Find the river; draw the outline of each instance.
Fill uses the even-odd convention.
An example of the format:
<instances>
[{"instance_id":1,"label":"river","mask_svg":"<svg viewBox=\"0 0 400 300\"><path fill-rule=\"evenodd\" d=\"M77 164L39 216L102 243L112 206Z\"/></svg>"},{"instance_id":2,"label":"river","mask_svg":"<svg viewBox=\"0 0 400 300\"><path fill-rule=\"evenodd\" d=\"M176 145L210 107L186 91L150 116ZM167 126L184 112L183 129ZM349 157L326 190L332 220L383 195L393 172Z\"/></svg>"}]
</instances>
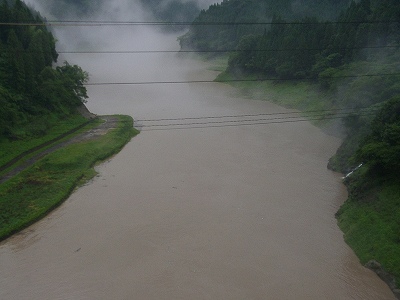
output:
<instances>
[{"instance_id":1,"label":"river","mask_svg":"<svg viewBox=\"0 0 400 300\"><path fill-rule=\"evenodd\" d=\"M394 299L390 290L374 273L360 265L355 255L345 243L333 215L347 197L339 175L326 169L327 161L341 143L339 139L325 134L307 122L286 123L262 125L209 127L210 118L204 128L180 129L159 126L166 130L141 131L119 154L97 167L98 176L74 192L64 204L39 222L0 244L0 299L287 299ZM172 84L120 85L89 86L89 109L96 114L129 114L138 120L168 118L192 118L234 115L249 115L288 112L284 108L262 101L245 99L229 86L219 83L178 83ZM138 55L92 54L71 55L67 58L90 72L92 82L182 81L187 80L212 80L217 73L208 70L206 64L190 58L180 58L172 53L149 53ZM165 36L151 40L164 49L176 49L175 37Z\"/></svg>"}]
</instances>

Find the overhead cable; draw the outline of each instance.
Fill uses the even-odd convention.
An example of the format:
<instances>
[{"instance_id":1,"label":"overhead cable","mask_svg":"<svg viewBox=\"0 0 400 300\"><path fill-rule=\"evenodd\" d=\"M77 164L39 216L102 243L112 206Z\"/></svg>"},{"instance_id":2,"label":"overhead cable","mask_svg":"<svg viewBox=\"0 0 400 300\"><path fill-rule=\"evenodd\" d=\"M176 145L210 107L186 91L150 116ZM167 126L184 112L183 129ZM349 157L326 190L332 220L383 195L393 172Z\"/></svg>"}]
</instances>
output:
<instances>
[{"instance_id":1,"label":"overhead cable","mask_svg":"<svg viewBox=\"0 0 400 300\"><path fill-rule=\"evenodd\" d=\"M283 120L288 120L290 119L301 120L305 118L301 116L288 116L286 117L281 117L265 118L253 119L231 120L214 121L200 122L181 123L177 123L157 124L143 125L144 128L154 127L158 127L181 126L203 125L214 124L232 124L237 123L242 124L242 123L246 124L246 122L251 122L255 124L263 124L262 122L268 121ZM329 118L330 117L325 114L318 114L312 116L314 120L318 117L318 118L323 119L327 117ZM343 117L349 115L346 113L339 113L334 116L337 117ZM363 115L367 115L372 114L372 112L367 114L363 114Z\"/></svg>"},{"instance_id":2,"label":"overhead cable","mask_svg":"<svg viewBox=\"0 0 400 300\"><path fill-rule=\"evenodd\" d=\"M316 80L312 78L258 78L256 79L241 79L219 80L197 80L175 81L152 81L130 82L91 82L83 84L86 86L94 86L117 85L143 85L166 84L180 84L203 83L219 83L242 82L252 82L275 81L299 81ZM323 77L323 79L330 79L349 78L372 77L383 77L400 76L400 73L382 73L380 74L367 74L351 75L347 75L333 76Z\"/></svg>"},{"instance_id":3,"label":"overhead cable","mask_svg":"<svg viewBox=\"0 0 400 300\"><path fill-rule=\"evenodd\" d=\"M57 53L62 54L136 54L159 53L219 53L242 52L270 52L293 51L319 51L326 50L327 48L277 48L275 49L225 49L221 50L217 49L215 50L184 50L69 50L57 51ZM356 47L334 48L328 48L330 50L342 50L373 49L382 49L386 48L391 49L396 49L400 46L385 45L387 46L374 46ZM23 50L23 52L32 53L47 53L50 51L41 51ZM13 52L13 50L2 49L0 52Z\"/></svg>"},{"instance_id":4,"label":"overhead cable","mask_svg":"<svg viewBox=\"0 0 400 300\"><path fill-rule=\"evenodd\" d=\"M268 120L261 122L237 123L233 123L215 124L211 123L207 124L182 124L178 126L166 125L162 127L153 128L149 128L149 126L139 126L138 129L142 131L157 131L161 130L192 129L213 128L228 127L247 126L264 125L273 124L292 123L303 122L316 121L338 119L342 119L344 116L327 116L329 117L308 118L292 120L285 119L277 120ZM371 116L374 114L370 113L371 114L363 114L359 116Z\"/></svg>"},{"instance_id":5,"label":"overhead cable","mask_svg":"<svg viewBox=\"0 0 400 300\"><path fill-rule=\"evenodd\" d=\"M215 50L137 50L115 51L58 51L58 53L63 54L132 54L155 53L218 53L241 52L269 52L292 51L319 51L326 50L326 48L283 48L281 49L237 49ZM330 48L327 50L346 50L369 49L398 48L400 46L367 46L365 47L359 47L337 48Z\"/></svg>"},{"instance_id":6,"label":"overhead cable","mask_svg":"<svg viewBox=\"0 0 400 300\"><path fill-rule=\"evenodd\" d=\"M171 22L145 21L112 21L80 20L46 20L42 22L34 22L30 21L26 22L0 22L0 25L7 26L226 26L249 25L308 25L341 24L384 24L399 23L395 20L379 20L375 21L369 20L339 21L330 21L324 22L312 21L274 22L270 21L262 22L199 22L193 21Z\"/></svg>"},{"instance_id":7,"label":"overhead cable","mask_svg":"<svg viewBox=\"0 0 400 300\"><path fill-rule=\"evenodd\" d=\"M373 111L376 109L369 107L362 107L358 108L345 108L313 110L302 111L280 112L269 113L251 114L228 115L212 116L191 117L173 118L146 119L135 119L136 122L151 122L170 121L191 120L212 119L233 118L248 117L271 116L283 115L296 114L311 114L318 113L331 114L338 113L342 114L346 113L347 114L356 112L357 113L365 111L365 110L369 111Z\"/></svg>"}]
</instances>

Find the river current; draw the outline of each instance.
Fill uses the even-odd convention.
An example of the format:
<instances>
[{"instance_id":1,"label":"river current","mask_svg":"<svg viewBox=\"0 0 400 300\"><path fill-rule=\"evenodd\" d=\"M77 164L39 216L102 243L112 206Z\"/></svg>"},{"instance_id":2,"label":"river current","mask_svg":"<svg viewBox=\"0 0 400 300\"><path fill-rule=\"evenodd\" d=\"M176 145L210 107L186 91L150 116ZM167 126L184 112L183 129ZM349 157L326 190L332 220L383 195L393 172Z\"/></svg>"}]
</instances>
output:
<instances>
[{"instance_id":1,"label":"river current","mask_svg":"<svg viewBox=\"0 0 400 300\"><path fill-rule=\"evenodd\" d=\"M347 196L340 175L326 169L327 161L335 152L341 141L306 122L280 123L259 125L210 127L227 123L211 123L211 119L186 119L188 130L171 127L149 127L141 132L118 154L96 168L100 175L73 193L65 203L42 220L0 244L0 299L303 299L395 299L388 287L372 272L362 266L350 248L345 244L334 215ZM89 86L88 109L97 114L130 114L142 125L151 120L285 113L289 111L266 101L251 100L241 97L235 89L221 83L177 83L183 81L213 80L217 73L207 69L208 65L196 59L180 58L172 53L148 53L139 55L91 54L69 55L68 60L81 66L91 74L91 82L139 82L175 81L170 83ZM168 49L176 49L175 37L163 36L155 44Z\"/></svg>"}]
</instances>

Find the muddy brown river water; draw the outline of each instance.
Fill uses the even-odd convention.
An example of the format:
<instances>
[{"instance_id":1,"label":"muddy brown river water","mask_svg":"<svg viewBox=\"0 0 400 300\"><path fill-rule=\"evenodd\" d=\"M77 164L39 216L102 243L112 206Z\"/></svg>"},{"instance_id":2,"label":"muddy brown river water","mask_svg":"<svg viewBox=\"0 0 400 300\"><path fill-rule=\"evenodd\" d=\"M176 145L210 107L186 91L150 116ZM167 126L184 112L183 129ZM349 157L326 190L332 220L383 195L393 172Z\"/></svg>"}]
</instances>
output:
<instances>
[{"instance_id":1,"label":"muddy brown river water","mask_svg":"<svg viewBox=\"0 0 400 300\"><path fill-rule=\"evenodd\" d=\"M0 299L265 299L395 299L389 289L374 273L360 265L356 257L344 241L333 216L347 196L339 174L326 170L327 161L341 143L339 139L325 134L307 122L281 124L144 131L136 137L117 155L97 168L99 175L86 185L76 190L65 203L41 221L0 244ZM211 83L193 84L109 85L89 87L89 110L99 114L127 113L138 120L287 112L284 108L262 101L241 98L234 89L224 84ZM139 62L124 56L82 56L74 57L76 62L91 73L92 82L163 80L212 80L215 75L204 63L167 54L154 55L146 67L141 68Z\"/></svg>"}]
</instances>

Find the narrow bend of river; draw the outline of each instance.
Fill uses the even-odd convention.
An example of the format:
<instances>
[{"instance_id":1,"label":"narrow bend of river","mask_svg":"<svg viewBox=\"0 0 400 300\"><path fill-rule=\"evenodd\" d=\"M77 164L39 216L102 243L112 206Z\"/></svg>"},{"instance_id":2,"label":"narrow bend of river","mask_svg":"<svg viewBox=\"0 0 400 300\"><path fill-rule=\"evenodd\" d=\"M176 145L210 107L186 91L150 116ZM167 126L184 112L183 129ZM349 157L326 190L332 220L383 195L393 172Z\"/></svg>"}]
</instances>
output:
<instances>
[{"instance_id":1,"label":"narrow bend of river","mask_svg":"<svg viewBox=\"0 0 400 300\"><path fill-rule=\"evenodd\" d=\"M153 131L144 131L136 137L117 155L97 168L99 176L73 193L65 203L43 220L0 244L0 299L288 299L395 299L388 287L371 271L363 267L344 241L333 215L347 197L339 175L326 170L327 161L341 142L306 122L277 124ZM127 113L138 119L178 118L286 112L283 108L266 102L240 98L230 86L214 83L193 84L110 85L90 87L88 107L97 114ZM88 56L84 54L67 58L90 72L93 82L212 80L215 76L204 63L167 54L153 54L136 57L106 54ZM175 47L174 39L166 37L158 42Z\"/></svg>"}]
</instances>

